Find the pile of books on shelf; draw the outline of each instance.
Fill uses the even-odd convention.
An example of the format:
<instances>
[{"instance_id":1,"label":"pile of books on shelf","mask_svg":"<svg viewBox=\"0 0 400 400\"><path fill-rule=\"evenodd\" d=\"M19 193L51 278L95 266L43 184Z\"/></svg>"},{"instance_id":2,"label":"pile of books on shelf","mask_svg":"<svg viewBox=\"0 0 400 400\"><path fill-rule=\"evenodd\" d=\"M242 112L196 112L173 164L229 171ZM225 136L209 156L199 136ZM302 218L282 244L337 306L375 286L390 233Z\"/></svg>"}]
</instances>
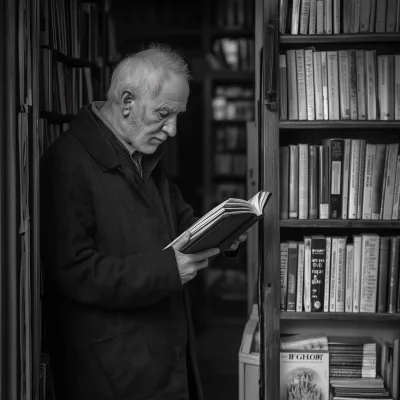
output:
<instances>
[{"instance_id":1,"label":"pile of books on shelf","mask_svg":"<svg viewBox=\"0 0 400 400\"><path fill-rule=\"evenodd\" d=\"M253 99L254 91L244 86L217 86L215 89L215 94L212 100L213 118L216 121L222 121L226 120L233 121L242 121L253 120L254 116L254 101Z\"/></svg>"},{"instance_id":2,"label":"pile of books on shelf","mask_svg":"<svg viewBox=\"0 0 400 400\"><path fill-rule=\"evenodd\" d=\"M281 34L329 34L370 33L399 32L400 24L400 8L398 0L289 0L280 0L280 14L279 29Z\"/></svg>"},{"instance_id":3,"label":"pile of books on shelf","mask_svg":"<svg viewBox=\"0 0 400 400\"><path fill-rule=\"evenodd\" d=\"M217 27L228 29L254 29L254 0L219 0L212 3L211 13L212 23Z\"/></svg>"},{"instance_id":4,"label":"pile of books on shelf","mask_svg":"<svg viewBox=\"0 0 400 400\"><path fill-rule=\"evenodd\" d=\"M394 339L392 344L384 343L380 346L373 338L363 337L329 337L322 335L293 335L281 337L280 370L281 383L280 388L280 399L324 399L339 400L362 399L375 399L398 400L400 375L399 367L400 357L399 339ZM390 349L391 353L390 358L386 356L386 351ZM377 350L382 347L382 356Z\"/></svg>"},{"instance_id":5,"label":"pile of books on shelf","mask_svg":"<svg viewBox=\"0 0 400 400\"><path fill-rule=\"evenodd\" d=\"M311 312L382 313L400 313L399 268L399 236L380 236L376 234L361 233L353 235L351 243L346 236L330 236L316 235L304 236L303 241L288 240L280 243L280 305L281 311Z\"/></svg>"},{"instance_id":6,"label":"pile of books on shelf","mask_svg":"<svg viewBox=\"0 0 400 400\"><path fill-rule=\"evenodd\" d=\"M303 144L284 146L280 147L280 219L331 219L394 220L400 219L400 166L399 143L380 144L370 143L363 139L339 139L330 138L323 140L323 145L313 145Z\"/></svg>"},{"instance_id":7,"label":"pile of books on shelf","mask_svg":"<svg viewBox=\"0 0 400 400\"><path fill-rule=\"evenodd\" d=\"M280 81L280 120L400 120L400 92L394 88L400 84L400 54L382 55L377 55L375 50L359 50L317 51L313 48L291 49L280 55L279 67Z\"/></svg>"}]
</instances>

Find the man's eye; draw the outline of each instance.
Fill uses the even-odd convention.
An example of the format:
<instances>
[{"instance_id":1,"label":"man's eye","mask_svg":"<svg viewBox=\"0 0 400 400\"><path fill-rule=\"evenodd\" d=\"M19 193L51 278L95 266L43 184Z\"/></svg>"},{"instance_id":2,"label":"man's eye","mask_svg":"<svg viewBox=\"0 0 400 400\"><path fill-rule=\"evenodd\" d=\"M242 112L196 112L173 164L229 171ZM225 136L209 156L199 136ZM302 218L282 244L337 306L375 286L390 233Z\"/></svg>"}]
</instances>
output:
<instances>
[{"instance_id":1,"label":"man's eye","mask_svg":"<svg viewBox=\"0 0 400 400\"><path fill-rule=\"evenodd\" d=\"M168 117L170 113L169 111L160 111L159 110L158 115L160 119L164 119Z\"/></svg>"}]
</instances>

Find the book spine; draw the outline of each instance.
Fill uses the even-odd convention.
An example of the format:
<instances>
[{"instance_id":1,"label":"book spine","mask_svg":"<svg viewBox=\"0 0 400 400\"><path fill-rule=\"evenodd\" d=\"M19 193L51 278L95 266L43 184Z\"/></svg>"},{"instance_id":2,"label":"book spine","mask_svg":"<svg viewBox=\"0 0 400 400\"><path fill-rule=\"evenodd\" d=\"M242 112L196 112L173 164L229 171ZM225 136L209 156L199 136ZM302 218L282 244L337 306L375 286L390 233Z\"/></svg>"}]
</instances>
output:
<instances>
[{"instance_id":1,"label":"book spine","mask_svg":"<svg viewBox=\"0 0 400 400\"><path fill-rule=\"evenodd\" d=\"M315 120L323 120L324 118L323 98L322 79L321 52L313 52L314 72L314 76L315 98Z\"/></svg>"},{"instance_id":2,"label":"book spine","mask_svg":"<svg viewBox=\"0 0 400 400\"><path fill-rule=\"evenodd\" d=\"M348 219L348 201L349 185L350 163L351 139L344 139L344 150L343 171L343 175L342 182L343 180L342 189L342 219Z\"/></svg>"},{"instance_id":3,"label":"book spine","mask_svg":"<svg viewBox=\"0 0 400 400\"><path fill-rule=\"evenodd\" d=\"M353 291L353 312L360 312L360 305L361 283L361 235L354 235L353 238L354 251L353 252L353 268L354 272Z\"/></svg>"},{"instance_id":4,"label":"book spine","mask_svg":"<svg viewBox=\"0 0 400 400\"><path fill-rule=\"evenodd\" d=\"M325 0L324 3L324 33L327 34L332 34L332 0Z\"/></svg>"},{"instance_id":5,"label":"book spine","mask_svg":"<svg viewBox=\"0 0 400 400\"><path fill-rule=\"evenodd\" d=\"M288 120L288 100L287 73L286 60L286 56L287 55L283 54L279 56L279 80L280 90L279 94L280 112L280 120Z\"/></svg>"},{"instance_id":6,"label":"book spine","mask_svg":"<svg viewBox=\"0 0 400 400\"><path fill-rule=\"evenodd\" d=\"M371 220L380 220L380 207L381 203L382 193L384 178L384 169L386 157L386 153L387 145L383 144L377 144L375 163L375 166L373 174L372 204L372 209Z\"/></svg>"},{"instance_id":7,"label":"book spine","mask_svg":"<svg viewBox=\"0 0 400 400\"><path fill-rule=\"evenodd\" d=\"M353 33L357 33L359 32L360 24L360 15L361 3L360 5L361 0L353 0L354 7L353 16Z\"/></svg>"},{"instance_id":8,"label":"book spine","mask_svg":"<svg viewBox=\"0 0 400 400\"><path fill-rule=\"evenodd\" d=\"M386 148L385 158L383 170L383 174L381 186L382 190L381 189L380 209L379 218L377 218L383 220L383 213L385 200L385 196L386 190L385 192L386 183L388 168L389 159L390 145L387 145Z\"/></svg>"},{"instance_id":9,"label":"book spine","mask_svg":"<svg viewBox=\"0 0 400 400\"><path fill-rule=\"evenodd\" d=\"M319 219L328 219L329 217L329 183L329 146L319 146Z\"/></svg>"},{"instance_id":10,"label":"book spine","mask_svg":"<svg viewBox=\"0 0 400 400\"><path fill-rule=\"evenodd\" d=\"M376 0L376 11L375 32L378 33L384 33L386 29L386 12L387 0Z\"/></svg>"},{"instance_id":11,"label":"book spine","mask_svg":"<svg viewBox=\"0 0 400 400\"><path fill-rule=\"evenodd\" d=\"M340 118L343 120L350 119L350 94L349 81L350 83L349 76L349 54L348 50L338 50L339 74L340 112Z\"/></svg>"},{"instance_id":12,"label":"book spine","mask_svg":"<svg viewBox=\"0 0 400 400\"><path fill-rule=\"evenodd\" d=\"M367 33L369 32L370 22L371 4L371 0L364 0L363 4L360 10L360 32L363 33Z\"/></svg>"},{"instance_id":13,"label":"book spine","mask_svg":"<svg viewBox=\"0 0 400 400\"><path fill-rule=\"evenodd\" d=\"M299 144L299 179L299 219L308 219L308 198L309 184L308 180L309 174L309 167L308 163L309 161L308 148L308 144Z\"/></svg>"},{"instance_id":14,"label":"book spine","mask_svg":"<svg viewBox=\"0 0 400 400\"><path fill-rule=\"evenodd\" d=\"M388 145L389 149L388 156L387 168L387 172L385 178L385 184L384 191L385 189L384 197L384 201L382 217L383 220L390 220L392 216L393 205L394 191L395 180L397 159L399 151L399 143L393 143Z\"/></svg>"},{"instance_id":15,"label":"book spine","mask_svg":"<svg viewBox=\"0 0 400 400\"><path fill-rule=\"evenodd\" d=\"M315 120L315 101L314 96L314 78L313 55L313 49L305 49L304 53L305 57L306 82L306 87L307 109L307 120Z\"/></svg>"},{"instance_id":16,"label":"book spine","mask_svg":"<svg viewBox=\"0 0 400 400\"><path fill-rule=\"evenodd\" d=\"M305 247L304 254L304 301L303 299L304 305L304 312L311 312L311 237L304 237L304 243Z\"/></svg>"},{"instance_id":17,"label":"book spine","mask_svg":"<svg viewBox=\"0 0 400 400\"><path fill-rule=\"evenodd\" d=\"M322 312L324 309L324 297L325 275L325 270L326 242L324 236L312 236L311 241L311 266L312 270L311 291L311 312Z\"/></svg>"},{"instance_id":18,"label":"book spine","mask_svg":"<svg viewBox=\"0 0 400 400\"><path fill-rule=\"evenodd\" d=\"M372 216L373 178L373 174L375 166L376 148L376 144L366 143L365 169L363 191L363 196L362 219L370 220Z\"/></svg>"},{"instance_id":19,"label":"book spine","mask_svg":"<svg viewBox=\"0 0 400 400\"><path fill-rule=\"evenodd\" d=\"M357 102L358 120L365 120L367 115L366 110L366 91L365 68L365 50L356 50L356 57L357 79Z\"/></svg>"},{"instance_id":20,"label":"book spine","mask_svg":"<svg viewBox=\"0 0 400 400\"><path fill-rule=\"evenodd\" d=\"M329 120L339 120L339 91L338 68L338 55L336 51L327 51L328 87L328 102L329 116Z\"/></svg>"},{"instance_id":21,"label":"book spine","mask_svg":"<svg viewBox=\"0 0 400 400\"><path fill-rule=\"evenodd\" d=\"M345 268L346 262L346 238L340 237L338 239L337 253L338 251L337 262L336 285L336 299L335 312L345 312L345 292L346 272Z\"/></svg>"},{"instance_id":22,"label":"book spine","mask_svg":"<svg viewBox=\"0 0 400 400\"><path fill-rule=\"evenodd\" d=\"M376 312L377 287L378 269L379 245L379 236L375 234L361 234L362 242L362 254L361 279L360 312L369 312L373 313Z\"/></svg>"},{"instance_id":23,"label":"book spine","mask_svg":"<svg viewBox=\"0 0 400 400\"><path fill-rule=\"evenodd\" d=\"M307 34L308 32L309 21L310 11L310 0L302 0L301 4L300 19L300 24L299 33L302 34Z\"/></svg>"},{"instance_id":24,"label":"book spine","mask_svg":"<svg viewBox=\"0 0 400 400\"><path fill-rule=\"evenodd\" d=\"M305 251L305 246L303 242L302 242L298 244L298 262L297 279L296 302L296 311L298 312L302 312L303 310L303 293L304 277L304 273Z\"/></svg>"},{"instance_id":25,"label":"book spine","mask_svg":"<svg viewBox=\"0 0 400 400\"><path fill-rule=\"evenodd\" d=\"M366 50L365 53L366 78L366 100L367 116L368 120L377 120L376 90L376 55L375 50Z\"/></svg>"},{"instance_id":26,"label":"book spine","mask_svg":"<svg viewBox=\"0 0 400 400\"><path fill-rule=\"evenodd\" d=\"M290 160L289 169L289 218L298 219L299 182L299 154L297 145L289 145L289 162Z\"/></svg>"},{"instance_id":27,"label":"book spine","mask_svg":"<svg viewBox=\"0 0 400 400\"><path fill-rule=\"evenodd\" d=\"M279 19L280 22L279 27L280 34L282 34L282 35L286 33L287 11L288 13L288 0L280 0Z\"/></svg>"},{"instance_id":28,"label":"book spine","mask_svg":"<svg viewBox=\"0 0 400 400\"><path fill-rule=\"evenodd\" d=\"M289 219L289 146L284 146L280 148L280 178L279 182L280 194L280 219Z\"/></svg>"},{"instance_id":29,"label":"book spine","mask_svg":"<svg viewBox=\"0 0 400 400\"><path fill-rule=\"evenodd\" d=\"M387 311L390 313L395 313L397 310L397 300L398 288L399 266L399 237L395 236L390 238L389 268L388 285L388 298Z\"/></svg>"},{"instance_id":30,"label":"book spine","mask_svg":"<svg viewBox=\"0 0 400 400\"><path fill-rule=\"evenodd\" d=\"M336 34L340 34L341 28L341 0L333 0L333 33ZM343 0L345 1L347 0Z\"/></svg>"},{"instance_id":31,"label":"book spine","mask_svg":"<svg viewBox=\"0 0 400 400\"><path fill-rule=\"evenodd\" d=\"M375 33L375 26L376 14L376 10L377 0L372 0L371 2L370 19L370 27L369 32L373 33L374 31Z\"/></svg>"},{"instance_id":32,"label":"book spine","mask_svg":"<svg viewBox=\"0 0 400 400\"><path fill-rule=\"evenodd\" d=\"M314 145L310 145L309 148L309 219L317 219L318 217L319 206L318 195L318 146Z\"/></svg>"},{"instance_id":33,"label":"book spine","mask_svg":"<svg viewBox=\"0 0 400 400\"><path fill-rule=\"evenodd\" d=\"M359 167L360 139L351 139L350 163L349 186L348 216L349 219L356 219L357 213L357 206L358 198L357 193L358 189Z\"/></svg>"},{"instance_id":34,"label":"book spine","mask_svg":"<svg viewBox=\"0 0 400 400\"><path fill-rule=\"evenodd\" d=\"M335 312L336 310L336 294L337 290L336 287L337 273L338 259L338 238L336 237L332 237L332 244L331 248L332 252L331 263L330 289L329 307L329 311L331 312Z\"/></svg>"},{"instance_id":35,"label":"book spine","mask_svg":"<svg viewBox=\"0 0 400 400\"><path fill-rule=\"evenodd\" d=\"M321 70L322 84L323 106L323 119L325 120L329 120L329 105L328 84L328 66L327 53L326 51L322 51L320 52L321 56Z\"/></svg>"},{"instance_id":36,"label":"book spine","mask_svg":"<svg viewBox=\"0 0 400 400\"><path fill-rule=\"evenodd\" d=\"M400 120L400 54L396 54L395 57L395 81L394 85L395 93L395 120ZM399 3L400 5L400 0Z\"/></svg>"},{"instance_id":37,"label":"book spine","mask_svg":"<svg viewBox=\"0 0 400 400\"><path fill-rule=\"evenodd\" d=\"M357 101L357 67L356 54L356 50L349 50L349 77L350 85L349 83L350 89L350 120L357 120L358 116Z\"/></svg>"},{"instance_id":38,"label":"book spine","mask_svg":"<svg viewBox=\"0 0 400 400\"><path fill-rule=\"evenodd\" d=\"M326 250L325 255L326 253L325 262L325 277L324 298L324 312L329 312L330 287L330 283L331 257L331 253L332 237L326 237Z\"/></svg>"},{"instance_id":39,"label":"book spine","mask_svg":"<svg viewBox=\"0 0 400 400\"><path fill-rule=\"evenodd\" d=\"M394 61L393 56L389 55L378 55L377 58L378 82L378 102L379 120L393 120L394 118L393 101L392 90L394 86L394 82L393 78L394 74Z\"/></svg>"},{"instance_id":40,"label":"book spine","mask_svg":"<svg viewBox=\"0 0 400 400\"><path fill-rule=\"evenodd\" d=\"M311 35L317 34L316 33L317 13L317 1L315 0L311 0L310 5L310 10L309 25L309 29L308 33Z\"/></svg>"},{"instance_id":41,"label":"book spine","mask_svg":"<svg viewBox=\"0 0 400 400\"><path fill-rule=\"evenodd\" d=\"M296 55L297 81L298 106L299 120L307 120L307 107L306 90L305 67L305 60L304 49L295 49Z\"/></svg>"},{"instance_id":42,"label":"book spine","mask_svg":"<svg viewBox=\"0 0 400 400\"><path fill-rule=\"evenodd\" d=\"M287 304L286 305L287 299L287 285L288 263L288 243L282 242L280 245L280 310L285 312Z\"/></svg>"},{"instance_id":43,"label":"book spine","mask_svg":"<svg viewBox=\"0 0 400 400\"><path fill-rule=\"evenodd\" d=\"M350 243L346 247L346 269L345 267L346 275L346 280L345 303L345 312L352 312L353 308L353 292L354 274L354 270L353 266L354 256L353 254L354 250L354 245Z\"/></svg>"},{"instance_id":44,"label":"book spine","mask_svg":"<svg viewBox=\"0 0 400 400\"><path fill-rule=\"evenodd\" d=\"M288 241L288 261L287 284L287 292L286 311L295 311L296 303L296 292L297 274L298 254L297 243L294 241Z\"/></svg>"},{"instance_id":45,"label":"book spine","mask_svg":"<svg viewBox=\"0 0 400 400\"><path fill-rule=\"evenodd\" d=\"M397 14L396 16L397 8L397 4L396 4L398 0L387 0L386 22L386 32L389 33L394 33L396 30L396 20Z\"/></svg>"},{"instance_id":46,"label":"book spine","mask_svg":"<svg viewBox=\"0 0 400 400\"><path fill-rule=\"evenodd\" d=\"M323 34L324 32L324 0L317 0L317 24L316 31L317 29L317 34Z\"/></svg>"},{"instance_id":47,"label":"book spine","mask_svg":"<svg viewBox=\"0 0 400 400\"><path fill-rule=\"evenodd\" d=\"M347 34L352 33L352 9L353 5L351 0L344 0L343 5L343 33Z\"/></svg>"},{"instance_id":48,"label":"book spine","mask_svg":"<svg viewBox=\"0 0 400 400\"><path fill-rule=\"evenodd\" d=\"M289 120L299 120L298 107L297 79L296 57L295 50L289 50L286 52L287 60L287 68L288 96Z\"/></svg>"},{"instance_id":49,"label":"book spine","mask_svg":"<svg viewBox=\"0 0 400 400\"><path fill-rule=\"evenodd\" d=\"M331 209L330 217L333 219L337 219L341 218L342 212L342 171L344 152L344 139L330 139L330 146L331 180L330 201L330 211Z\"/></svg>"},{"instance_id":50,"label":"book spine","mask_svg":"<svg viewBox=\"0 0 400 400\"><path fill-rule=\"evenodd\" d=\"M365 170L365 163L366 145L366 141L362 139L360 139L360 146L359 169L358 187L357 194L357 213L356 218L361 220L362 216L363 193L364 178Z\"/></svg>"},{"instance_id":51,"label":"book spine","mask_svg":"<svg viewBox=\"0 0 400 400\"><path fill-rule=\"evenodd\" d=\"M378 306L378 312L381 313L387 312L387 299L388 277L389 251L390 237L381 237L380 240L379 260L378 277L378 300L377 298Z\"/></svg>"},{"instance_id":52,"label":"book spine","mask_svg":"<svg viewBox=\"0 0 400 400\"><path fill-rule=\"evenodd\" d=\"M392 216L391 220L395 220L399 219L399 215L400 197L400 155L397 156L396 170L395 179L394 194L393 201Z\"/></svg>"}]
</instances>

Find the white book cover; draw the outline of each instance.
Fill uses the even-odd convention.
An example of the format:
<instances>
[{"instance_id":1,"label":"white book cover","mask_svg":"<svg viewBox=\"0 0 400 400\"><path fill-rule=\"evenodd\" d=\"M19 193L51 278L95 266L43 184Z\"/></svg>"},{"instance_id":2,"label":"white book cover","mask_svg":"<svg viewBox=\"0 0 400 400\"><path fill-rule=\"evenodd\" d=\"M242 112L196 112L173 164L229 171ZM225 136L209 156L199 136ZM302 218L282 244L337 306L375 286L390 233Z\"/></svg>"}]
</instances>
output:
<instances>
[{"instance_id":1,"label":"white book cover","mask_svg":"<svg viewBox=\"0 0 400 400\"><path fill-rule=\"evenodd\" d=\"M324 299L324 312L329 312L330 287L331 255L332 237L326 237L326 249L325 270L325 278Z\"/></svg>"},{"instance_id":2,"label":"white book cover","mask_svg":"<svg viewBox=\"0 0 400 400\"><path fill-rule=\"evenodd\" d=\"M317 18L316 33L319 34L323 34L324 32L324 0L317 0Z\"/></svg>"},{"instance_id":3,"label":"white book cover","mask_svg":"<svg viewBox=\"0 0 400 400\"><path fill-rule=\"evenodd\" d=\"M346 247L346 280L345 303L345 312L353 312L353 293L354 271L353 267L354 255L354 244L348 243Z\"/></svg>"},{"instance_id":4,"label":"white book cover","mask_svg":"<svg viewBox=\"0 0 400 400\"><path fill-rule=\"evenodd\" d=\"M303 300L304 306L304 312L311 312L311 237L307 236L303 238L305 247L304 250L304 296Z\"/></svg>"},{"instance_id":5,"label":"white book cover","mask_svg":"<svg viewBox=\"0 0 400 400\"><path fill-rule=\"evenodd\" d=\"M366 220L370 220L372 217L372 205L373 183L373 174L375 166L376 148L376 144L368 143L366 145L365 168L363 190L363 200L362 215L362 219Z\"/></svg>"},{"instance_id":6,"label":"white book cover","mask_svg":"<svg viewBox=\"0 0 400 400\"><path fill-rule=\"evenodd\" d=\"M311 0L310 5L310 10L309 25L309 29L308 33L311 35L317 34L316 33L317 13L317 0Z\"/></svg>"},{"instance_id":7,"label":"white book cover","mask_svg":"<svg viewBox=\"0 0 400 400\"><path fill-rule=\"evenodd\" d=\"M302 34L308 34L309 19L310 13L310 0L302 0L301 4L299 33Z\"/></svg>"},{"instance_id":8,"label":"white book cover","mask_svg":"<svg viewBox=\"0 0 400 400\"><path fill-rule=\"evenodd\" d=\"M346 237L338 237L337 254L338 252L337 259L336 284L336 299L335 312L345 312L345 293L346 271L346 241L347 241Z\"/></svg>"},{"instance_id":9,"label":"white book cover","mask_svg":"<svg viewBox=\"0 0 400 400\"><path fill-rule=\"evenodd\" d=\"M356 50L356 57L357 79L357 102L358 120L366 120L366 92L365 69L365 50Z\"/></svg>"},{"instance_id":10,"label":"white book cover","mask_svg":"<svg viewBox=\"0 0 400 400\"><path fill-rule=\"evenodd\" d=\"M395 85L394 83L395 89L395 118L396 120L400 120L400 54L397 54L393 57L395 57ZM400 5L400 0L399 3Z\"/></svg>"},{"instance_id":11,"label":"white book cover","mask_svg":"<svg viewBox=\"0 0 400 400\"><path fill-rule=\"evenodd\" d=\"M289 120L298 120L298 105L297 82L297 76L296 59L295 50L289 50L286 52L287 68L288 95L288 100Z\"/></svg>"},{"instance_id":12,"label":"white book cover","mask_svg":"<svg viewBox=\"0 0 400 400\"><path fill-rule=\"evenodd\" d=\"M298 104L299 120L307 120L307 106L306 89L305 66L305 58L304 49L295 49L296 57L297 79L297 84Z\"/></svg>"},{"instance_id":13,"label":"white book cover","mask_svg":"<svg viewBox=\"0 0 400 400\"><path fill-rule=\"evenodd\" d=\"M328 81L328 100L329 116L329 120L340 120L339 103L339 98L338 59L338 55L336 51L327 51Z\"/></svg>"},{"instance_id":14,"label":"white book cover","mask_svg":"<svg viewBox=\"0 0 400 400\"><path fill-rule=\"evenodd\" d=\"M312 399L320 399L322 400L329 399L329 352L313 351L290 351L280 351L280 400L286 400L297 399L301 400Z\"/></svg>"},{"instance_id":15,"label":"white book cover","mask_svg":"<svg viewBox=\"0 0 400 400\"><path fill-rule=\"evenodd\" d=\"M358 189L359 167L360 145L360 139L351 139L350 162L349 185L348 215L348 219L356 219L357 214L358 194Z\"/></svg>"},{"instance_id":16,"label":"white book cover","mask_svg":"<svg viewBox=\"0 0 400 400\"><path fill-rule=\"evenodd\" d=\"M378 93L378 104L379 120L394 120L394 55L378 55L377 58L378 79L377 83Z\"/></svg>"},{"instance_id":17,"label":"white book cover","mask_svg":"<svg viewBox=\"0 0 400 400\"><path fill-rule=\"evenodd\" d=\"M299 31L300 8L300 6L301 0L293 0L292 7L291 29L291 34L293 35L297 35Z\"/></svg>"},{"instance_id":18,"label":"white book cover","mask_svg":"<svg viewBox=\"0 0 400 400\"><path fill-rule=\"evenodd\" d=\"M354 247L353 254L353 265L354 273L353 271L354 276L353 287L353 312L360 312L360 300L361 278L361 235L353 235L353 243Z\"/></svg>"},{"instance_id":19,"label":"white book cover","mask_svg":"<svg viewBox=\"0 0 400 400\"><path fill-rule=\"evenodd\" d=\"M338 237L332 237L331 254L331 266L330 287L329 310L331 312L335 312L336 310L336 291L337 293L336 287L338 260Z\"/></svg>"},{"instance_id":20,"label":"white book cover","mask_svg":"<svg viewBox=\"0 0 400 400\"><path fill-rule=\"evenodd\" d=\"M303 310L303 296L304 274L304 264L305 256L304 258L305 250L305 246L303 242L299 242L298 245L298 264L297 277L296 300L296 311L298 312L302 312Z\"/></svg>"},{"instance_id":21,"label":"white book cover","mask_svg":"<svg viewBox=\"0 0 400 400\"><path fill-rule=\"evenodd\" d=\"M314 87L314 78L313 55L313 49L304 49L305 60L306 82L306 87L307 109L307 120L315 120L315 110Z\"/></svg>"},{"instance_id":22,"label":"white book cover","mask_svg":"<svg viewBox=\"0 0 400 400\"><path fill-rule=\"evenodd\" d=\"M280 245L280 308L282 311L286 310L287 288L288 261L288 243L282 242Z\"/></svg>"},{"instance_id":23,"label":"white book cover","mask_svg":"<svg viewBox=\"0 0 400 400\"><path fill-rule=\"evenodd\" d=\"M365 58L366 80L366 98L367 120L377 120L376 87L376 54L375 50L365 50Z\"/></svg>"},{"instance_id":24,"label":"white book cover","mask_svg":"<svg viewBox=\"0 0 400 400\"><path fill-rule=\"evenodd\" d=\"M339 72L339 80L340 102L340 119L345 120L350 119L350 94L349 63L349 54L348 50L338 50Z\"/></svg>"},{"instance_id":25,"label":"white book cover","mask_svg":"<svg viewBox=\"0 0 400 400\"><path fill-rule=\"evenodd\" d=\"M323 93L322 82L322 73L321 56L321 52L313 52L314 76L315 100L315 120L323 120L324 118Z\"/></svg>"},{"instance_id":26,"label":"white book cover","mask_svg":"<svg viewBox=\"0 0 400 400\"><path fill-rule=\"evenodd\" d=\"M344 151L343 168L342 185L343 183L342 192L342 219L348 219L348 201L349 185L350 163L351 140L352 139L345 139Z\"/></svg>"},{"instance_id":27,"label":"white book cover","mask_svg":"<svg viewBox=\"0 0 400 400\"><path fill-rule=\"evenodd\" d=\"M309 157L308 144L298 144L299 150L299 219L308 219L308 196L309 184L308 180L309 174L309 165L308 167Z\"/></svg>"},{"instance_id":28,"label":"white book cover","mask_svg":"<svg viewBox=\"0 0 400 400\"><path fill-rule=\"evenodd\" d=\"M328 70L327 57L327 53L326 51L322 51L320 52L321 56L321 70L322 84L323 106L323 119L325 120L329 120L329 110L328 89Z\"/></svg>"},{"instance_id":29,"label":"white book cover","mask_svg":"<svg viewBox=\"0 0 400 400\"><path fill-rule=\"evenodd\" d=\"M382 218L384 220L390 220L392 216L393 204L394 193L395 179L396 172L397 158L399 151L399 143L393 143L388 145L389 148L388 155L387 169L385 178L384 195L383 209Z\"/></svg>"},{"instance_id":30,"label":"white book cover","mask_svg":"<svg viewBox=\"0 0 400 400\"><path fill-rule=\"evenodd\" d=\"M324 5L324 33L327 34L332 34L332 0L325 0Z\"/></svg>"},{"instance_id":31,"label":"white book cover","mask_svg":"<svg viewBox=\"0 0 400 400\"><path fill-rule=\"evenodd\" d=\"M333 33L336 34L340 34L341 32L341 0L333 0ZM343 0L345 1L347 0Z\"/></svg>"},{"instance_id":32,"label":"white book cover","mask_svg":"<svg viewBox=\"0 0 400 400\"><path fill-rule=\"evenodd\" d=\"M400 194L400 155L398 155L397 159L396 172L395 181L394 196L393 201L392 216L392 220L395 220L399 219L399 214Z\"/></svg>"},{"instance_id":33,"label":"white book cover","mask_svg":"<svg viewBox=\"0 0 400 400\"><path fill-rule=\"evenodd\" d=\"M365 169L365 162L366 144L366 140L362 139L360 139L360 144L359 171L358 185L357 196L357 212L356 219L362 219L362 214L363 194L364 179Z\"/></svg>"},{"instance_id":34,"label":"white book cover","mask_svg":"<svg viewBox=\"0 0 400 400\"><path fill-rule=\"evenodd\" d=\"M376 305L378 273L379 248L380 240L378 234L361 234L361 242L362 240L361 249L362 260L361 269L361 284L360 307L360 312L369 312L373 313L376 312Z\"/></svg>"}]
</instances>

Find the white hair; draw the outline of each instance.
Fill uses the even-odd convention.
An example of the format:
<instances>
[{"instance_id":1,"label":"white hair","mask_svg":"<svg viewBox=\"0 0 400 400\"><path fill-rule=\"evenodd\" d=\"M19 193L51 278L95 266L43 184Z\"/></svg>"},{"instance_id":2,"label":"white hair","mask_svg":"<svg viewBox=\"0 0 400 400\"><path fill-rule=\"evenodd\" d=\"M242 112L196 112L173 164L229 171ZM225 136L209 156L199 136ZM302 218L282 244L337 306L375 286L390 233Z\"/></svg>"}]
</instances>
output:
<instances>
[{"instance_id":1,"label":"white hair","mask_svg":"<svg viewBox=\"0 0 400 400\"><path fill-rule=\"evenodd\" d=\"M117 65L113 72L109 89L106 97L111 101L117 103L119 102L124 91L129 90L133 93L134 97L140 100L146 98L153 98L158 95L164 82L170 78L170 73L175 74L183 77L189 81L191 77L188 66L183 57L171 49L168 45L152 44L148 49L128 56Z\"/></svg>"}]
</instances>

